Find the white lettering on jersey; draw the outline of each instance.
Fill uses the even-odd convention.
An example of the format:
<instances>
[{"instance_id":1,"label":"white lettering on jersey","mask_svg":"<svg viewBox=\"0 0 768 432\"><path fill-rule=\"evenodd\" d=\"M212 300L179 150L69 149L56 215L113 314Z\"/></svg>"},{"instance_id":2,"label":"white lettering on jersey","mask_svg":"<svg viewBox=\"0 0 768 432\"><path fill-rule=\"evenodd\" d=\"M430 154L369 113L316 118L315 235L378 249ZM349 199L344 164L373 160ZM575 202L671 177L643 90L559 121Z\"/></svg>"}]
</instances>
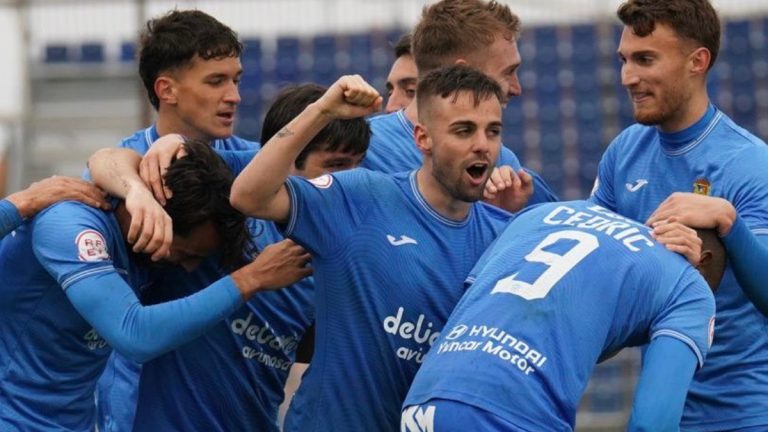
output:
<instances>
[{"instance_id":1,"label":"white lettering on jersey","mask_svg":"<svg viewBox=\"0 0 768 432\"><path fill-rule=\"evenodd\" d=\"M419 345L417 350L404 346L399 347L396 351L397 357L407 361L414 360L418 363L422 363L426 353L439 336L440 332L433 329L433 323L429 322L425 323L425 314L420 314L415 322L404 321L403 318L405 311L403 307L399 307L397 313L391 316L387 316L383 321L383 329L388 333L406 340L412 340Z\"/></svg>"},{"instance_id":2,"label":"white lettering on jersey","mask_svg":"<svg viewBox=\"0 0 768 432\"><path fill-rule=\"evenodd\" d=\"M75 242L78 248L79 260L84 261L101 261L110 259L105 240L101 233L94 230L84 230L77 235Z\"/></svg>"},{"instance_id":3,"label":"white lettering on jersey","mask_svg":"<svg viewBox=\"0 0 768 432\"><path fill-rule=\"evenodd\" d=\"M427 406L423 408L419 406L410 406L403 411L401 419L401 432L434 432L434 422L435 406Z\"/></svg>"},{"instance_id":4,"label":"white lettering on jersey","mask_svg":"<svg viewBox=\"0 0 768 432\"><path fill-rule=\"evenodd\" d=\"M419 243L414 239L405 235L401 235L399 239L397 239L392 235L387 235L387 238L390 244L394 246L400 246L408 244L413 244L415 245Z\"/></svg>"}]
</instances>

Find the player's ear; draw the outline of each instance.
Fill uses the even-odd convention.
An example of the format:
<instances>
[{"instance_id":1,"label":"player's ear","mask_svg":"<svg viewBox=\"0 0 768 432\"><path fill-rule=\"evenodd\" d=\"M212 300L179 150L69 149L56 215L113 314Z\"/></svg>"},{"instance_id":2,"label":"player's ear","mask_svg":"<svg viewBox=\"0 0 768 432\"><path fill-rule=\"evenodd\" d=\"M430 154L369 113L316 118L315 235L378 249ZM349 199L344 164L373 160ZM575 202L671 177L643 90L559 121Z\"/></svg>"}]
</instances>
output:
<instances>
[{"instance_id":1,"label":"player's ear","mask_svg":"<svg viewBox=\"0 0 768 432\"><path fill-rule=\"evenodd\" d=\"M175 105L177 100L176 96L175 81L171 77L167 76L161 75L156 80L154 84L154 91L158 98L158 100L166 104Z\"/></svg>"},{"instance_id":2,"label":"player's ear","mask_svg":"<svg viewBox=\"0 0 768 432\"><path fill-rule=\"evenodd\" d=\"M699 75L700 74L705 74L709 67L711 60L711 54L708 49L703 47L699 47L691 53L689 57L690 64L691 70L690 68L691 73Z\"/></svg>"},{"instance_id":3,"label":"player's ear","mask_svg":"<svg viewBox=\"0 0 768 432\"><path fill-rule=\"evenodd\" d=\"M468 66L469 65L467 61L463 58L459 58L453 63L456 65Z\"/></svg>"},{"instance_id":4,"label":"player's ear","mask_svg":"<svg viewBox=\"0 0 768 432\"><path fill-rule=\"evenodd\" d=\"M711 250L706 249L701 251L699 262L696 268L702 270L707 268L712 259L713 255Z\"/></svg>"},{"instance_id":5,"label":"player's ear","mask_svg":"<svg viewBox=\"0 0 768 432\"><path fill-rule=\"evenodd\" d=\"M432 140L426 127L420 123L416 123L414 130L414 138L417 146L421 152L425 155L431 155L432 151Z\"/></svg>"}]
</instances>

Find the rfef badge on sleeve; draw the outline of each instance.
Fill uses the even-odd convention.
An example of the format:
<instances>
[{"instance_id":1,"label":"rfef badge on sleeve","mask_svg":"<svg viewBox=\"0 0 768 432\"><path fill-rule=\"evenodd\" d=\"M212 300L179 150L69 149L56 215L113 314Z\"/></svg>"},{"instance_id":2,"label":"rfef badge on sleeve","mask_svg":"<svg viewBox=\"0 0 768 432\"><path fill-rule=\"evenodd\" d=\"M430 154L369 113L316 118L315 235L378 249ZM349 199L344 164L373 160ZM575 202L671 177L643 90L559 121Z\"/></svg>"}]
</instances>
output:
<instances>
[{"instance_id":1,"label":"rfef badge on sleeve","mask_svg":"<svg viewBox=\"0 0 768 432\"><path fill-rule=\"evenodd\" d=\"M76 241L80 261L101 261L110 259L107 249L106 242L102 234L94 230L85 230L78 234Z\"/></svg>"}]
</instances>

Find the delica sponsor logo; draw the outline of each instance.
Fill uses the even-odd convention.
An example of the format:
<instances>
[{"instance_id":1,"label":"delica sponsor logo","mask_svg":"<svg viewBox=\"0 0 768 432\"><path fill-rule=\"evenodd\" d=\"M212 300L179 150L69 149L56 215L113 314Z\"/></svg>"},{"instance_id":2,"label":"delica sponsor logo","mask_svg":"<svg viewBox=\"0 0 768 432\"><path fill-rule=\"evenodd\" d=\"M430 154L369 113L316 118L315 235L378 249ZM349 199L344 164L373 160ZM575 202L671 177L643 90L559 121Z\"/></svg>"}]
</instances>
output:
<instances>
[{"instance_id":1,"label":"delica sponsor logo","mask_svg":"<svg viewBox=\"0 0 768 432\"><path fill-rule=\"evenodd\" d=\"M484 325L475 325L469 326L462 324L451 327L447 335L437 348L436 355L454 352L478 351L495 356L501 360L510 363L528 376L546 364L548 358L539 351L533 348L531 344L501 329Z\"/></svg>"},{"instance_id":2,"label":"delica sponsor logo","mask_svg":"<svg viewBox=\"0 0 768 432\"><path fill-rule=\"evenodd\" d=\"M94 350L101 349L107 347L107 342L92 328L83 336L83 340L84 340L88 349L92 351Z\"/></svg>"},{"instance_id":3,"label":"delica sponsor logo","mask_svg":"<svg viewBox=\"0 0 768 432\"><path fill-rule=\"evenodd\" d=\"M422 363L425 355L429 349L439 336L439 331L433 327L433 323L427 322L424 314L420 314L414 322L404 319L405 311L404 307L399 307L395 315L387 316L383 321L383 328L388 333L406 340L412 340L419 346L414 349L404 346L399 347L396 352L397 356L404 360Z\"/></svg>"},{"instance_id":4,"label":"delica sponsor logo","mask_svg":"<svg viewBox=\"0 0 768 432\"><path fill-rule=\"evenodd\" d=\"M292 363L288 357L297 348L298 342L296 335L282 336L275 334L274 330L268 322L262 322L250 312L245 318L234 319L231 324L231 329L233 333L247 340L255 343L257 345L243 345L242 354L245 359L252 359L267 366L287 371L290 367ZM275 351L272 354L265 352L265 347Z\"/></svg>"}]
</instances>

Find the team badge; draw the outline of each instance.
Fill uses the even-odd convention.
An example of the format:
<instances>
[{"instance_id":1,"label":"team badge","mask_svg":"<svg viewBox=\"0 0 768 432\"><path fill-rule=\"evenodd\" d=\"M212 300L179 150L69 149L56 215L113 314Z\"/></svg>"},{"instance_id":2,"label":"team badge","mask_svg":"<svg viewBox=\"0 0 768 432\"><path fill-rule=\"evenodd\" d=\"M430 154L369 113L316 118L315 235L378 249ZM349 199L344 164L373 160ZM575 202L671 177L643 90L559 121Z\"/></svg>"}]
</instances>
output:
<instances>
[{"instance_id":1,"label":"team badge","mask_svg":"<svg viewBox=\"0 0 768 432\"><path fill-rule=\"evenodd\" d=\"M710 196L711 185L708 180L703 178L699 178L694 182L693 189L693 193L701 195Z\"/></svg>"},{"instance_id":2,"label":"team badge","mask_svg":"<svg viewBox=\"0 0 768 432\"><path fill-rule=\"evenodd\" d=\"M92 230L85 230L79 233L75 241L78 248L79 259L82 261L100 261L107 260L110 258L107 250L105 238L99 232Z\"/></svg>"},{"instance_id":3,"label":"team badge","mask_svg":"<svg viewBox=\"0 0 768 432\"><path fill-rule=\"evenodd\" d=\"M320 189L327 189L332 185L333 181L333 177L329 174L325 174L318 177L307 180L316 187Z\"/></svg>"},{"instance_id":4,"label":"team badge","mask_svg":"<svg viewBox=\"0 0 768 432\"><path fill-rule=\"evenodd\" d=\"M715 318L714 316L709 320L708 344L711 349L713 342L715 330Z\"/></svg>"}]
</instances>

